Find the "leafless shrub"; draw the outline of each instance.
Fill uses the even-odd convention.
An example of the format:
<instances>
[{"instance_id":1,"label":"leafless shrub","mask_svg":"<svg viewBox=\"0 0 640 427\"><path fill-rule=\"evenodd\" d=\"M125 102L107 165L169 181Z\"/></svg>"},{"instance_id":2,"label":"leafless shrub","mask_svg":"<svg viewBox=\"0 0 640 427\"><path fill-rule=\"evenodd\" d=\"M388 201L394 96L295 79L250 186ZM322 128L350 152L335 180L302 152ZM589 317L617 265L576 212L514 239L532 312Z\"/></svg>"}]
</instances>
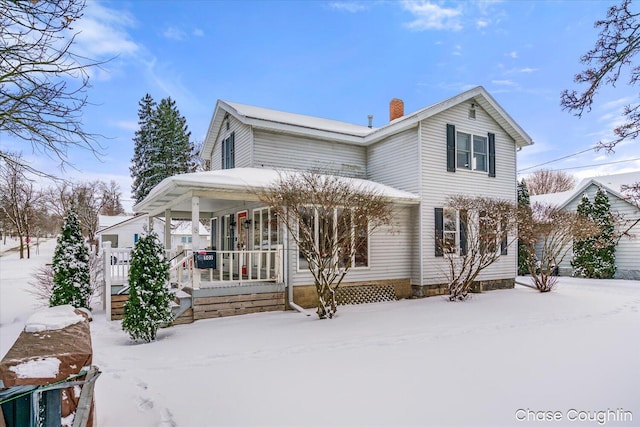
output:
<instances>
[{"instance_id":1,"label":"leafless shrub","mask_svg":"<svg viewBox=\"0 0 640 427\"><path fill-rule=\"evenodd\" d=\"M540 292L550 292L557 283L557 270L571 249L573 240L583 240L597 235L600 231L599 226L591 220L574 212L567 211L554 206L538 203L534 203L530 210L520 210L519 231L520 237L524 243L522 249L527 251L529 255L528 269L534 284Z\"/></svg>"},{"instance_id":2,"label":"leafless shrub","mask_svg":"<svg viewBox=\"0 0 640 427\"><path fill-rule=\"evenodd\" d=\"M501 255L506 255L508 246L518 239L515 232L517 225L517 209L515 204L509 201L484 197L453 196L448 199L446 207L450 212L451 218L457 218L456 230L459 234L458 240L448 238L446 229L451 227L446 218L443 225L443 235L437 237L436 243L442 245L440 250L446 261L449 292L449 299L453 301L466 299L473 284L481 272L495 262L499 260Z\"/></svg>"},{"instance_id":3,"label":"leafless shrub","mask_svg":"<svg viewBox=\"0 0 640 427\"><path fill-rule=\"evenodd\" d=\"M367 262L366 255L370 235L381 226L390 225L392 221L391 201L354 179L307 172L290 172L281 174L277 182L259 196L284 223L314 279L317 295L317 313L320 319L334 317L337 310L335 296L335 292L351 267L360 262Z\"/></svg>"}]
</instances>

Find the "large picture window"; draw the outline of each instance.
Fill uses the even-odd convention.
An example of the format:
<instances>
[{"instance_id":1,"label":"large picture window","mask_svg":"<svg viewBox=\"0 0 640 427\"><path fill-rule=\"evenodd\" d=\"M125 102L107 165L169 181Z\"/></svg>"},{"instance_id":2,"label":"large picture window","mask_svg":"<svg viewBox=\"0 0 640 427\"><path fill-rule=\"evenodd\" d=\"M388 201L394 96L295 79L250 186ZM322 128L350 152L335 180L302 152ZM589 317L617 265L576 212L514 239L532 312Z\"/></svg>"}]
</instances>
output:
<instances>
[{"instance_id":1,"label":"large picture window","mask_svg":"<svg viewBox=\"0 0 640 427\"><path fill-rule=\"evenodd\" d=\"M368 227L357 227L352 220L351 212L340 209L335 209L331 212L325 212L320 208L308 207L301 214L301 226L299 226L298 233L304 233L301 237L302 244L310 246L315 244L322 254L330 254L335 244L339 245L336 261L342 268L350 264L350 268L356 268L369 267L369 232ZM308 263L304 255L303 250L299 250L298 257L298 270L308 270ZM308 234L304 235L306 230Z\"/></svg>"}]
</instances>

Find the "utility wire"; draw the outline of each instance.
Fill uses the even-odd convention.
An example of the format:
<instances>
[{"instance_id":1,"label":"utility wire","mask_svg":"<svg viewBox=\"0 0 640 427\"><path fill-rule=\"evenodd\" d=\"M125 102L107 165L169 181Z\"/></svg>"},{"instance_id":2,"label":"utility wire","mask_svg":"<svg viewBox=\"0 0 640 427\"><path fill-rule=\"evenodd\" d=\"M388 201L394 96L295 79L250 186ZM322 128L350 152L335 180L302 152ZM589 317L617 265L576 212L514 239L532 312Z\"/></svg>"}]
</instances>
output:
<instances>
[{"instance_id":1,"label":"utility wire","mask_svg":"<svg viewBox=\"0 0 640 427\"><path fill-rule=\"evenodd\" d=\"M525 168L521 169L516 173L519 173L542 166L562 160L569 158L591 151L595 150L597 147L595 146L590 148L568 155L552 160L548 161L532 166Z\"/></svg>"},{"instance_id":2,"label":"utility wire","mask_svg":"<svg viewBox=\"0 0 640 427\"><path fill-rule=\"evenodd\" d=\"M559 171L577 169L593 167L606 165L622 163L636 161L640 160L640 157L637 158L608 162L597 164L593 164L584 166L580 166L564 168L554 169L550 169L553 171Z\"/></svg>"}]
</instances>

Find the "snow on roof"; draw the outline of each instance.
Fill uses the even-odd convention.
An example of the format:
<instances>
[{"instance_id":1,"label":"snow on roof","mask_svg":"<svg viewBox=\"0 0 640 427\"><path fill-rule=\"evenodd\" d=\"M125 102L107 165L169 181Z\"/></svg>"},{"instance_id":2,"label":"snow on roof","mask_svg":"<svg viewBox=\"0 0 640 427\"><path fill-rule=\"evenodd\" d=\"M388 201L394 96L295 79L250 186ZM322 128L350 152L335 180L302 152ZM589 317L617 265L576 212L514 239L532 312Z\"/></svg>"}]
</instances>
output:
<instances>
[{"instance_id":1,"label":"snow on roof","mask_svg":"<svg viewBox=\"0 0 640 427\"><path fill-rule=\"evenodd\" d=\"M582 180L578 186L579 187L585 183L590 179L592 179L614 190L614 191L621 192L621 187L624 185L631 185L637 182L640 182L640 171L634 171L625 173L599 176L591 178L586 178Z\"/></svg>"},{"instance_id":2,"label":"snow on roof","mask_svg":"<svg viewBox=\"0 0 640 427\"><path fill-rule=\"evenodd\" d=\"M132 218L134 216L126 215L113 216L103 215L98 215L98 225L99 229L110 227Z\"/></svg>"},{"instance_id":3,"label":"snow on roof","mask_svg":"<svg viewBox=\"0 0 640 427\"><path fill-rule=\"evenodd\" d=\"M226 101L222 101L234 109L239 114L246 117L299 126L314 129L324 130L341 133L359 136L364 136L376 130L367 126L354 124L340 121L286 112L243 104Z\"/></svg>"},{"instance_id":4,"label":"snow on roof","mask_svg":"<svg viewBox=\"0 0 640 427\"><path fill-rule=\"evenodd\" d=\"M561 192L544 194L531 196L530 199L531 204L538 203L546 205L557 206L561 206L573 198L574 194L576 190L572 190Z\"/></svg>"},{"instance_id":5,"label":"snow on roof","mask_svg":"<svg viewBox=\"0 0 640 427\"><path fill-rule=\"evenodd\" d=\"M59 372L61 361L54 357L47 357L43 358L39 358L30 360L15 366L9 367L9 370L15 373L18 378L56 378Z\"/></svg>"},{"instance_id":6,"label":"snow on roof","mask_svg":"<svg viewBox=\"0 0 640 427\"><path fill-rule=\"evenodd\" d=\"M606 187L609 191L620 197L621 189L622 185L630 185L640 181L640 171L626 173L586 178L580 181L578 185L573 189L568 191L531 196L530 200L532 204L537 202L539 203L563 207L572 200L583 193L587 187L593 183Z\"/></svg>"},{"instance_id":7,"label":"snow on roof","mask_svg":"<svg viewBox=\"0 0 640 427\"><path fill-rule=\"evenodd\" d=\"M45 308L32 314L27 320L24 331L30 333L62 329L68 326L84 321L85 317L77 313L76 312L74 307L70 305L63 305L59 306Z\"/></svg>"},{"instance_id":8,"label":"snow on roof","mask_svg":"<svg viewBox=\"0 0 640 427\"><path fill-rule=\"evenodd\" d=\"M171 235L191 235L192 233L191 227L193 222L184 220L172 220L172 228ZM208 235L209 234L207 230L203 224L199 222L199 235Z\"/></svg>"}]
</instances>

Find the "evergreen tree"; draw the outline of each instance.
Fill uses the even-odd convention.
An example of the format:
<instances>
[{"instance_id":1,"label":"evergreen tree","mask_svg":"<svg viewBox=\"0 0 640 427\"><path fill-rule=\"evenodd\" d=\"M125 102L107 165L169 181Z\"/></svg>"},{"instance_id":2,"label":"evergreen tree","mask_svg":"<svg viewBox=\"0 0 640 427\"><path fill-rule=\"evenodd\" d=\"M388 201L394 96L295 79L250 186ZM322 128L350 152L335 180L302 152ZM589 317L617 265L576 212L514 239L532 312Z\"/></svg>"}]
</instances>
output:
<instances>
[{"instance_id":1,"label":"evergreen tree","mask_svg":"<svg viewBox=\"0 0 640 427\"><path fill-rule=\"evenodd\" d=\"M582 240L574 240L573 245L573 257L571 261L571 264L574 270L574 275L580 277L585 277L589 278L593 277L594 271L596 252L595 243L596 237L590 237ZM577 207L577 214L586 219L593 219L593 206L588 197L587 194L583 194L582 198Z\"/></svg>"},{"instance_id":2,"label":"evergreen tree","mask_svg":"<svg viewBox=\"0 0 640 427\"><path fill-rule=\"evenodd\" d=\"M78 308L82 307L90 309L89 304L91 293L89 266L89 253L83 239L79 222L76 214L72 209L67 215L60 235L58 239L53 259L53 287L50 302L50 306L70 304Z\"/></svg>"},{"instance_id":3,"label":"evergreen tree","mask_svg":"<svg viewBox=\"0 0 640 427\"><path fill-rule=\"evenodd\" d=\"M593 207L593 220L601 227L601 234L597 237L596 252L593 275L592 277L604 279L614 277L616 269L615 260L616 243L615 240L614 219L611 210L610 203L606 191L599 187L594 198Z\"/></svg>"},{"instance_id":4,"label":"evergreen tree","mask_svg":"<svg viewBox=\"0 0 640 427\"><path fill-rule=\"evenodd\" d=\"M155 137L153 118L156 108L156 104L151 95L146 94L139 103L138 118L139 129L135 131L134 142L134 153L130 170L133 179L132 188L132 194L136 203L140 202L148 193L153 186L149 186L148 179L150 172L150 151L154 144Z\"/></svg>"},{"instance_id":5,"label":"evergreen tree","mask_svg":"<svg viewBox=\"0 0 640 427\"><path fill-rule=\"evenodd\" d=\"M518 275L523 275L528 273L528 263L531 256L527 250L525 250L525 243L518 238ZM518 207L521 209L531 210L530 201L530 196L526 182L523 178L517 185L517 191Z\"/></svg>"},{"instance_id":6,"label":"evergreen tree","mask_svg":"<svg viewBox=\"0 0 640 427\"><path fill-rule=\"evenodd\" d=\"M127 332L133 340L141 340L148 342L155 340L158 328L172 320L170 307L171 297L167 284L169 265L164 252L164 248L157 235L152 230L149 234L140 238L132 251L129 269L129 297L124 306L124 315L122 325L123 330Z\"/></svg>"},{"instance_id":7,"label":"evergreen tree","mask_svg":"<svg viewBox=\"0 0 640 427\"><path fill-rule=\"evenodd\" d=\"M170 98L162 99L157 106L148 93L140 102L139 117L140 130L136 131L134 153L130 170L134 179L132 191L137 204L149 193L151 189L165 178L179 174L195 171L197 163L193 158L197 156L194 145L190 140L190 134L185 119L177 109L175 101Z\"/></svg>"}]
</instances>

